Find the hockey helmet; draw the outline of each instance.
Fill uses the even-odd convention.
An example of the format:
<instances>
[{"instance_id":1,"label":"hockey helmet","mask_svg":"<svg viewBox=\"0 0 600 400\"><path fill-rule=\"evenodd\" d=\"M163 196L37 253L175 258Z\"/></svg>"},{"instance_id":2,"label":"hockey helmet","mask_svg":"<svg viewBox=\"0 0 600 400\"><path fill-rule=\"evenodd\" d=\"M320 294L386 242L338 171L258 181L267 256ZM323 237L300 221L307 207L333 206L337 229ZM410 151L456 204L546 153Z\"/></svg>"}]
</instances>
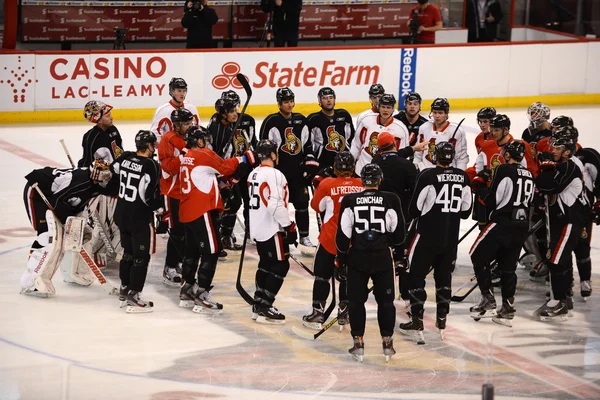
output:
<instances>
[{"instance_id":1,"label":"hockey helmet","mask_svg":"<svg viewBox=\"0 0 600 400\"><path fill-rule=\"evenodd\" d=\"M178 108L174 110L173 110L170 117L172 123L180 123L184 122L191 121L194 119L194 114L193 116L192 112L187 109L183 108Z\"/></svg>"},{"instance_id":2,"label":"hockey helmet","mask_svg":"<svg viewBox=\"0 0 600 400\"><path fill-rule=\"evenodd\" d=\"M187 130L185 138L187 147L190 148L197 146L197 139L201 139L208 143L212 142L212 137L207 129L201 126L195 125Z\"/></svg>"},{"instance_id":3,"label":"hockey helmet","mask_svg":"<svg viewBox=\"0 0 600 400\"><path fill-rule=\"evenodd\" d=\"M221 95L221 99L225 100L229 100L233 102L236 106L236 107L240 105L241 101L240 97L235 91L231 90L226 90L228 91L224 91Z\"/></svg>"},{"instance_id":4,"label":"hockey helmet","mask_svg":"<svg viewBox=\"0 0 600 400\"><path fill-rule=\"evenodd\" d=\"M225 115L236 110L237 106L237 105L232 99L228 98L222 98L217 101L217 102L215 107L218 113L224 115Z\"/></svg>"},{"instance_id":5,"label":"hockey helmet","mask_svg":"<svg viewBox=\"0 0 600 400\"><path fill-rule=\"evenodd\" d=\"M378 165L373 163L370 163L365 165L361 171L361 181L364 186L374 186L378 185L383 178L383 171Z\"/></svg>"},{"instance_id":6,"label":"hockey helmet","mask_svg":"<svg viewBox=\"0 0 600 400\"><path fill-rule=\"evenodd\" d=\"M505 128L509 130L511 126L511 122L508 116L504 114L497 114L491 119L490 123L490 127L493 128L500 128L504 129Z\"/></svg>"},{"instance_id":7,"label":"hockey helmet","mask_svg":"<svg viewBox=\"0 0 600 400\"><path fill-rule=\"evenodd\" d=\"M504 154L509 153L512 160L513 159L519 163L523 158L525 153L525 145L520 141L514 140L504 145Z\"/></svg>"},{"instance_id":8,"label":"hockey helmet","mask_svg":"<svg viewBox=\"0 0 600 400\"><path fill-rule=\"evenodd\" d=\"M335 155L333 165L335 170L343 172L350 172L354 171L355 166L355 162L354 158L350 152L344 151L346 152L340 152Z\"/></svg>"},{"instance_id":9,"label":"hockey helmet","mask_svg":"<svg viewBox=\"0 0 600 400\"><path fill-rule=\"evenodd\" d=\"M443 164L449 164L453 161L455 154L455 150L454 146L450 143L446 141L443 141L436 144L434 154L434 161Z\"/></svg>"},{"instance_id":10,"label":"hockey helmet","mask_svg":"<svg viewBox=\"0 0 600 400\"><path fill-rule=\"evenodd\" d=\"M576 149L576 145L578 141L578 130L574 127L570 126L566 126L558 129L552 135L552 146L556 147L563 146L565 147L565 150L571 150L573 153Z\"/></svg>"},{"instance_id":11,"label":"hockey helmet","mask_svg":"<svg viewBox=\"0 0 600 400\"><path fill-rule=\"evenodd\" d=\"M423 104L422 103L422 98L419 93L413 92L409 92L406 96L404 100L405 107L407 103L411 101L418 101L419 105Z\"/></svg>"},{"instance_id":12,"label":"hockey helmet","mask_svg":"<svg viewBox=\"0 0 600 400\"><path fill-rule=\"evenodd\" d=\"M448 100L445 98L436 98L432 103L431 107L431 111L438 110L444 111L447 115L449 112L450 106Z\"/></svg>"},{"instance_id":13,"label":"hockey helmet","mask_svg":"<svg viewBox=\"0 0 600 400\"><path fill-rule=\"evenodd\" d=\"M527 112L527 116L532 127L537 128L550 119L550 108L545 104L540 102L536 102L529 106Z\"/></svg>"},{"instance_id":14,"label":"hockey helmet","mask_svg":"<svg viewBox=\"0 0 600 400\"><path fill-rule=\"evenodd\" d=\"M288 87L283 87L285 88L279 88L276 93L276 97L277 101L278 104L282 104L284 100L285 101L290 100L295 100L295 96L292 90Z\"/></svg>"},{"instance_id":15,"label":"hockey helmet","mask_svg":"<svg viewBox=\"0 0 600 400\"><path fill-rule=\"evenodd\" d=\"M386 92L385 91L384 87L380 84L372 84L369 90L369 97L377 97L382 95Z\"/></svg>"},{"instance_id":16,"label":"hockey helmet","mask_svg":"<svg viewBox=\"0 0 600 400\"><path fill-rule=\"evenodd\" d=\"M557 129L568 126L574 126L574 123L572 118L564 115L561 115L554 118L551 123L551 127L554 129Z\"/></svg>"},{"instance_id":17,"label":"hockey helmet","mask_svg":"<svg viewBox=\"0 0 600 400\"><path fill-rule=\"evenodd\" d=\"M336 99L336 95L334 90L332 88L328 87L323 87L318 91L317 98L320 103L322 97L327 96L333 96L334 99Z\"/></svg>"},{"instance_id":18,"label":"hockey helmet","mask_svg":"<svg viewBox=\"0 0 600 400\"><path fill-rule=\"evenodd\" d=\"M169 85L169 94L172 98L173 97L175 89L179 89L178 88L187 90L187 85L186 81L182 78L175 78L175 77L170 80Z\"/></svg>"},{"instance_id":19,"label":"hockey helmet","mask_svg":"<svg viewBox=\"0 0 600 400\"><path fill-rule=\"evenodd\" d=\"M102 117L113 109L113 107L101 101L93 100L87 102L84 108L84 117L89 121L93 123L97 123Z\"/></svg>"},{"instance_id":20,"label":"hockey helmet","mask_svg":"<svg viewBox=\"0 0 600 400\"><path fill-rule=\"evenodd\" d=\"M483 107L485 108L481 108L477 114L477 120L487 119L490 120L494 117L495 117L497 113L495 108L491 107Z\"/></svg>"},{"instance_id":21,"label":"hockey helmet","mask_svg":"<svg viewBox=\"0 0 600 400\"><path fill-rule=\"evenodd\" d=\"M394 107L396 103L396 99L394 95L386 93L382 95L379 100L379 104L380 106L383 105L390 106Z\"/></svg>"},{"instance_id":22,"label":"hockey helmet","mask_svg":"<svg viewBox=\"0 0 600 400\"><path fill-rule=\"evenodd\" d=\"M278 154L278 146L274 141L267 139L258 142L257 146L255 147L255 151L257 156L261 161L267 159L272 159L271 154L273 153Z\"/></svg>"},{"instance_id":23,"label":"hockey helmet","mask_svg":"<svg viewBox=\"0 0 600 400\"><path fill-rule=\"evenodd\" d=\"M146 130L139 130L135 137L135 143L136 149L141 150L147 149L149 144L156 144L157 140L156 136L153 132Z\"/></svg>"}]
</instances>

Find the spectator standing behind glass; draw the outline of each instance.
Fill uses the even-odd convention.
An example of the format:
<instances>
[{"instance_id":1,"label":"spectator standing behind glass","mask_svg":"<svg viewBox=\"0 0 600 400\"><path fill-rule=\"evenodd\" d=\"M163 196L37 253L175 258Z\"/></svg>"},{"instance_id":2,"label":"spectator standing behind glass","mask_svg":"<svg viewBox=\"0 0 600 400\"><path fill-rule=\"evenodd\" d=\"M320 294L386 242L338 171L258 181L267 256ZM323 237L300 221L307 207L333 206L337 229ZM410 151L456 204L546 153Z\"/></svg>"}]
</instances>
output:
<instances>
[{"instance_id":1,"label":"spectator standing behind glass","mask_svg":"<svg viewBox=\"0 0 600 400\"><path fill-rule=\"evenodd\" d=\"M410 26L414 15L417 14L419 25L416 29L417 34L418 34L416 42L418 44L431 44L435 43L435 31L443 29L443 25L440 11L436 5L429 4L429 0L418 0L419 5L412 8L409 17L407 24L409 28L414 29Z\"/></svg>"},{"instance_id":2,"label":"spectator standing behind glass","mask_svg":"<svg viewBox=\"0 0 600 400\"><path fill-rule=\"evenodd\" d=\"M272 12L273 29L274 37L274 43L275 47L289 47L297 47L298 43L300 15L302 7L302 0L261 0L261 8L264 12L268 13Z\"/></svg>"},{"instance_id":3,"label":"spectator standing behind glass","mask_svg":"<svg viewBox=\"0 0 600 400\"><path fill-rule=\"evenodd\" d=\"M468 30L468 42L492 42L496 39L498 23L502 20L503 16L500 4L498 0L467 0L466 23Z\"/></svg>"},{"instance_id":4,"label":"spectator standing behind glass","mask_svg":"<svg viewBox=\"0 0 600 400\"><path fill-rule=\"evenodd\" d=\"M218 17L215 10L207 5L208 0L195 0L193 1L186 1L184 9L184 15L181 22L183 27L187 29L187 37L186 48L215 48L216 44L213 39L212 34L212 26L217 23Z\"/></svg>"}]
</instances>

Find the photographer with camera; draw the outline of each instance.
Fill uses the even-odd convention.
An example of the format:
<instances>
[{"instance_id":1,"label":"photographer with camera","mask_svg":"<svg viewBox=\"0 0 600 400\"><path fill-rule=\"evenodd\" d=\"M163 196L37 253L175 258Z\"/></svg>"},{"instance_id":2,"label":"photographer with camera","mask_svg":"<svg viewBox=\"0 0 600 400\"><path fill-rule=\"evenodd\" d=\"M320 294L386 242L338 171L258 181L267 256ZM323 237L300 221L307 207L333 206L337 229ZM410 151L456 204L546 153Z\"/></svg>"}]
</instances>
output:
<instances>
[{"instance_id":1,"label":"photographer with camera","mask_svg":"<svg viewBox=\"0 0 600 400\"><path fill-rule=\"evenodd\" d=\"M407 24L409 26L411 33L411 43L416 44L435 44L435 31L442 29L443 25L440 10L434 4L429 4L429 0L418 0L419 5L412 7Z\"/></svg>"},{"instance_id":2,"label":"photographer with camera","mask_svg":"<svg viewBox=\"0 0 600 400\"><path fill-rule=\"evenodd\" d=\"M212 35L212 26L217 23L218 17L215 10L207 5L208 0L195 0L186 2L184 8L184 15L181 22L182 26L187 29L187 37L186 48L212 48L217 47Z\"/></svg>"},{"instance_id":3,"label":"photographer with camera","mask_svg":"<svg viewBox=\"0 0 600 400\"><path fill-rule=\"evenodd\" d=\"M297 47L299 34L300 15L302 8L302 0L261 0L261 9L266 13L272 13L272 21L274 37L274 43L275 47L286 47Z\"/></svg>"}]
</instances>

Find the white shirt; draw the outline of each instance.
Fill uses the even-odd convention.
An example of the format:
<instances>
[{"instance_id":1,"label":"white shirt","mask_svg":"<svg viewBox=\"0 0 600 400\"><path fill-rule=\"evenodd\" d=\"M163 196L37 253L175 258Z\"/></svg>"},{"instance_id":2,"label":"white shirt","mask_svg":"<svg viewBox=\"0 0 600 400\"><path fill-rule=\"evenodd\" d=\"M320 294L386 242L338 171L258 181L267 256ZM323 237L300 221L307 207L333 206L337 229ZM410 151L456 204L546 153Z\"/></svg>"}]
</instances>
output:
<instances>
[{"instance_id":1,"label":"white shirt","mask_svg":"<svg viewBox=\"0 0 600 400\"><path fill-rule=\"evenodd\" d=\"M355 171L359 176L362 169L366 164L370 163L373 157L377 152L377 138L379 133L384 132L388 132L395 136L397 149L403 148L409 145L409 133L407 127L400 121L392 117L390 121L385 125L381 125L379 113L365 117L357 127L355 135L351 145L350 151L356 161Z\"/></svg>"},{"instance_id":2,"label":"white shirt","mask_svg":"<svg viewBox=\"0 0 600 400\"><path fill-rule=\"evenodd\" d=\"M440 131L436 131L433 121L427 121L420 127L418 137L418 142L429 142L429 146L421 152L415 152L414 157L414 162L417 166L422 162L427 169L436 165L432 161L436 144L444 141L451 142L455 142L455 156L451 166L464 170L466 170L469 160L466 137L465 133L462 127L458 128L456 123L447 121L443 124L444 128ZM455 130L456 134L452 140Z\"/></svg>"},{"instance_id":3,"label":"white shirt","mask_svg":"<svg viewBox=\"0 0 600 400\"><path fill-rule=\"evenodd\" d=\"M250 237L259 242L264 242L270 239L278 232L282 232L284 227L288 227L291 223L288 210L288 202L289 198L288 185L286 178L280 171L272 167L261 165L253 170L248 177L249 194L250 198L249 206L250 230Z\"/></svg>"},{"instance_id":4,"label":"white shirt","mask_svg":"<svg viewBox=\"0 0 600 400\"><path fill-rule=\"evenodd\" d=\"M178 108L172 101L170 101L158 107L153 118L150 130L152 132L157 136L157 141L160 141L161 137L166 133L173 130L173 126L170 118L173 111ZM187 109L193 114L196 125L200 125L200 120L197 109L193 104L184 102L182 107Z\"/></svg>"}]
</instances>

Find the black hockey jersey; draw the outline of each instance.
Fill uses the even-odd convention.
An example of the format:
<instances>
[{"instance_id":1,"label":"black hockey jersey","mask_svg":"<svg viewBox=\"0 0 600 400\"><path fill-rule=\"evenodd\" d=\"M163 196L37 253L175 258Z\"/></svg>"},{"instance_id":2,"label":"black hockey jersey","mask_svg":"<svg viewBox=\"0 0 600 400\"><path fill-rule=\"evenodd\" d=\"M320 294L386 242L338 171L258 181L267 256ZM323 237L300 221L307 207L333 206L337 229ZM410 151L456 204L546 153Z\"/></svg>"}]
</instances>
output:
<instances>
[{"instance_id":1,"label":"black hockey jersey","mask_svg":"<svg viewBox=\"0 0 600 400\"><path fill-rule=\"evenodd\" d=\"M532 205L535 189L533 173L526 168L519 164L500 164L495 170L493 179L489 189L483 186L480 190L480 197L484 200L490 221L498 223L515 225L527 229L529 222L529 207Z\"/></svg>"},{"instance_id":2,"label":"black hockey jersey","mask_svg":"<svg viewBox=\"0 0 600 400\"><path fill-rule=\"evenodd\" d=\"M403 215L408 219L408 207L416 180L417 170L414 164L410 161L400 156L395 152L387 152L385 153L376 155L371 162L380 166L383 172L383 179L379 186L379 190L392 192L399 196L401 202Z\"/></svg>"},{"instance_id":3,"label":"black hockey jersey","mask_svg":"<svg viewBox=\"0 0 600 400\"><path fill-rule=\"evenodd\" d=\"M242 156L248 150L255 147L257 142L255 135L255 122L254 118L246 114L243 115L240 123L234 134L233 129L233 125L225 125L220 122L219 114L214 114L210 120L207 128L211 135L212 141L211 146L213 151L218 154L221 158L226 159L237 156Z\"/></svg>"},{"instance_id":4,"label":"black hockey jersey","mask_svg":"<svg viewBox=\"0 0 600 400\"><path fill-rule=\"evenodd\" d=\"M393 266L391 248L395 248L404 242L406 234L404 217L401 211L400 199L395 193L369 189L362 192L347 194L343 198L340 210L340 218L336 238L337 257L346 260L349 267L368 272L376 272Z\"/></svg>"},{"instance_id":5,"label":"black hockey jersey","mask_svg":"<svg viewBox=\"0 0 600 400\"><path fill-rule=\"evenodd\" d=\"M102 159L110 163L117 159L123 152L121 135L116 127L112 126L105 131L104 131L97 126L95 126L87 132L86 132L82 140L83 156L78 162L78 167L89 167L93 163L95 159Z\"/></svg>"},{"instance_id":6,"label":"black hockey jersey","mask_svg":"<svg viewBox=\"0 0 600 400\"><path fill-rule=\"evenodd\" d=\"M354 136L355 130L350 114L345 109L334 109L334 116L327 116L321 111L310 114L307 118L314 154L321 168L332 166L334 158L337 153L350 150L350 144Z\"/></svg>"},{"instance_id":7,"label":"black hockey jersey","mask_svg":"<svg viewBox=\"0 0 600 400\"><path fill-rule=\"evenodd\" d=\"M284 175L290 184L300 183L304 178L304 161L308 155L314 156L312 148L312 143L306 118L302 114L296 113L292 113L291 117L287 119L280 113L275 113L266 117L261 126L260 135L260 140L269 139L277 143L279 149L278 154L279 161L277 167Z\"/></svg>"},{"instance_id":8,"label":"black hockey jersey","mask_svg":"<svg viewBox=\"0 0 600 400\"><path fill-rule=\"evenodd\" d=\"M427 122L426 118L419 114L418 118L412 125L408 120L407 115L405 111L401 111L393 117L402 122L407 128L409 132L409 140L410 146L414 146L417 142L418 135L420 126L425 122Z\"/></svg>"},{"instance_id":9,"label":"black hockey jersey","mask_svg":"<svg viewBox=\"0 0 600 400\"><path fill-rule=\"evenodd\" d=\"M124 152L111 166L111 172L119 177L119 195L114 216L115 223L122 228L135 229L150 224L153 220L153 211L159 209L162 205L162 200L160 194L160 165L151 158L140 156L133 152Z\"/></svg>"},{"instance_id":10,"label":"black hockey jersey","mask_svg":"<svg viewBox=\"0 0 600 400\"><path fill-rule=\"evenodd\" d=\"M584 182L585 192L589 206L593 205L596 199L600 199L600 155L594 148L582 148L577 151L575 155L582 163L584 167Z\"/></svg>"},{"instance_id":11,"label":"black hockey jersey","mask_svg":"<svg viewBox=\"0 0 600 400\"><path fill-rule=\"evenodd\" d=\"M532 132L528 127L523 131L522 138L523 141L527 142L534 147L535 147L535 143L536 143L542 139L542 138L549 137L552 135L550 128L543 130L538 131L534 131Z\"/></svg>"},{"instance_id":12,"label":"black hockey jersey","mask_svg":"<svg viewBox=\"0 0 600 400\"><path fill-rule=\"evenodd\" d=\"M419 173L409 208L409 215L411 219L416 219L416 235L414 240L423 240L432 245L440 248L457 244L459 235L460 219L465 219L469 217L472 204L472 195L469 178L463 170L453 167L444 168L437 166L432 168L428 168Z\"/></svg>"},{"instance_id":13,"label":"black hockey jersey","mask_svg":"<svg viewBox=\"0 0 600 400\"><path fill-rule=\"evenodd\" d=\"M68 216L73 216L78 214L84 210L92 199L100 194L109 195L116 195L119 182L112 180L104 187L99 184L93 182L90 178L90 168L60 169L49 167L35 170L25 176L27 180L30 184L37 183L53 208L60 221L64 224Z\"/></svg>"},{"instance_id":14,"label":"black hockey jersey","mask_svg":"<svg viewBox=\"0 0 600 400\"><path fill-rule=\"evenodd\" d=\"M550 169L542 170L537 177L535 182L541 194L548 196L549 212L551 223L555 223L561 225L565 225L570 223L581 226L584 222L583 217L583 209L585 200L582 168L575 163L573 159L556 164L556 170Z\"/></svg>"}]
</instances>

